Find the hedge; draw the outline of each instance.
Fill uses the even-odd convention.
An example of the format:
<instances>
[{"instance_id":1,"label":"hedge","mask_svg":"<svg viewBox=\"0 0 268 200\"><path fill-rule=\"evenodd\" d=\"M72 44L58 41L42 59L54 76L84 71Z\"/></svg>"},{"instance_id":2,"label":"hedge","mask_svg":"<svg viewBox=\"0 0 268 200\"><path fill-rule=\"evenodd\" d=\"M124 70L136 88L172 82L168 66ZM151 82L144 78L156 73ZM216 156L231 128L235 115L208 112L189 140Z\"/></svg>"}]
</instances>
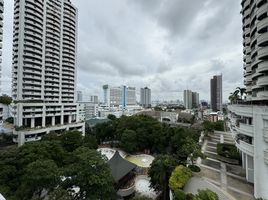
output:
<instances>
[{"instance_id":1,"label":"hedge","mask_svg":"<svg viewBox=\"0 0 268 200\"><path fill-rule=\"evenodd\" d=\"M232 144L223 143L219 143L218 145L217 143L217 154L223 157L237 160L240 160L240 156L239 151L238 151L236 146Z\"/></svg>"}]
</instances>

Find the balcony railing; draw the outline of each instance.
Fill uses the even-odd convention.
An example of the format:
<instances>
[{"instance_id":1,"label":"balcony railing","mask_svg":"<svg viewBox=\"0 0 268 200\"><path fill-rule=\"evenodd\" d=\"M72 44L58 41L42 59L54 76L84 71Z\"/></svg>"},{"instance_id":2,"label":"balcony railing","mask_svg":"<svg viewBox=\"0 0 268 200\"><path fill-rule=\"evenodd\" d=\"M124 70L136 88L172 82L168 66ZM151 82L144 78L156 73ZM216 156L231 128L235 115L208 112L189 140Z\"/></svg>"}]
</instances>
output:
<instances>
[{"instance_id":1,"label":"balcony railing","mask_svg":"<svg viewBox=\"0 0 268 200\"><path fill-rule=\"evenodd\" d=\"M265 150L264 153L264 160L267 165L268 163L268 150Z\"/></svg>"},{"instance_id":2,"label":"balcony railing","mask_svg":"<svg viewBox=\"0 0 268 200\"><path fill-rule=\"evenodd\" d=\"M263 136L265 141L268 142L268 128L264 128L263 131Z\"/></svg>"},{"instance_id":3,"label":"balcony railing","mask_svg":"<svg viewBox=\"0 0 268 200\"><path fill-rule=\"evenodd\" d=\"M252 145L241 140L236 140L238 141L235 141L237 148L241 151L249 155L254 156L254 149L253 145Z\"/></svg>"},{"instance_id":4,"label":"balcony railing","mask_svg":"<svg viewBox=\"0 0 268 200\"><path fill-rule=\"evenodd\" d=\"M241 122L238 128L237 126L237 131L242 134L247 135L253 137L253 126L251 125L246 124L242 123Z\"/></svg>"}]
</instances>

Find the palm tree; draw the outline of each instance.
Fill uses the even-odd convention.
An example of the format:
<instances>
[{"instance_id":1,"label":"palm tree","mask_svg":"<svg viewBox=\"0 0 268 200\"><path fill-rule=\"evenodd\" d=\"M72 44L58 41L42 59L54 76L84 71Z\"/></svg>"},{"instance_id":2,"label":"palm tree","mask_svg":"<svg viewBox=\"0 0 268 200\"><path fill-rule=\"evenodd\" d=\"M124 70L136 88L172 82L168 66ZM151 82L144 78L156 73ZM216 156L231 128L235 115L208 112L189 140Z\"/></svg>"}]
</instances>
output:
<instances>
[{"instance_id":1,"label":"palm tree","mask_svg":"<svg viewBox=\"0 0 268 200\"><path fill-rule=\"evenodd\" d=\"M246 92L246 88L242 88L239 87L235 88L239 91L240 95L240 99L242 100L243 98L243 96Z\"/></svg>"},{"instance_id":2,"label":"palm tree","mask_svg":"<svg viewBox=\"0 0 268 200\"><path fill-rule=\"evenodd\" d=\"M232 93L230 93L229 99L231 103L233 103L240 99L238 93L241 91L237 90L236 90Z\"/></svg>"}]
</instances>

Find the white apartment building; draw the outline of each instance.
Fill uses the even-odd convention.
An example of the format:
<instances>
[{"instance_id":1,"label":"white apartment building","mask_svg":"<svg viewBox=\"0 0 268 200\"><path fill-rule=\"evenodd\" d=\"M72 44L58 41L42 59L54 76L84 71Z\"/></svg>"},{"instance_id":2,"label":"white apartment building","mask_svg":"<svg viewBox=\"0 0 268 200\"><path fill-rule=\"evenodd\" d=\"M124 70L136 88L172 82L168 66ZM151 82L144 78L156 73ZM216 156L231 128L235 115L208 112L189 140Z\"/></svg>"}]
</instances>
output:
<instances>
[{"instance_id":1,"label":"white apartment building","mask_svg":"<svg viewBox=\"0 0 268 200\"><path fill-rule=\"evenodd\" d=\"M78 117L79 121L83 121L98 117L99 108L98 104L97 104L93 102L79 102L78 107Z\"/></svg>"},{"instance_id":2,"label":"white apartment building","mask_svg":"<svg viewBox=\"0 0 268 200\"><path fill-rule=\"evenodd\" d=\"M103 87L104 95L104 102L105 106L110 107L119 107L126 108L127 106L131 106L136 105L136 88L134 87L121 86L117 87L112 87L108 85L104 85Z\"/></svg>"},{"instance_id":3,"label":"white apartment building","mask_svg":"<svg viewBox=\"0 0 268 200\"><path fill-rule=\"evenodd\" d=\"M13 43L12 94L15 103L14 110L14 121L16 128L14 132L14 141L21 145L26 142L40 140L42 136L52 131L60 133L65 130L78 130L84 133L84 123L79 122L77 116L77 104L75 103L76 77L76 57L77 35L77 10L70 0L14 0L14 20Z\"/></svg>"},{"instance_id":4,"label":"white apartment building","mask_svg":"<svg viewBox=\"0 0 268 200\"><path fill-rule=\"evenodd\" d=\"M230 126L233 136L236 141L236 145L241 152L242 156L242 162L243 166L246 170L246 177L248 181L254 183L254 196L257 198L261 198L268 199L268 146L268 14L268 4L267 0L242 0L242 11L241 11L243 18L243 33L244 73L244 83L246 87L247 96L245 102L238 104L229 105L228 108L230 112L229 116L230 120Z\"/></svg>"}]
</instances>

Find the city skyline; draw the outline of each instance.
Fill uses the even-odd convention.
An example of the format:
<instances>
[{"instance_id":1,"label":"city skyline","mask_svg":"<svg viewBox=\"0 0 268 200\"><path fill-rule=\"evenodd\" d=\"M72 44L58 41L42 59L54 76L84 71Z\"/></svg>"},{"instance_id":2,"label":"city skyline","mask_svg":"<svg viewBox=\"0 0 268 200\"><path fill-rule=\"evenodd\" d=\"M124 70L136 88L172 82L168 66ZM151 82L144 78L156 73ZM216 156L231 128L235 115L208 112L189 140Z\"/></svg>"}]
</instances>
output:
<instances>
[{"instance_id":1,"label":"city skyline","mask_svg":"<svg viewBox=\"0 0 268 200\"><path fill-rule=\"evenodd\" d=\"M137 89L146 85L153 90L152 100L168 98L169 100L182 99L182 90L193 88L200 93L200 99L209 99L209 76L222 73L225 78L223 82L224 88L224 101L228 99L229 92L233 92L234 86L243 86L243 73L237 70L242 65L241 28L241 15L235 11L240 8L239 2L233 4L228 11L224 9L232 1L216 2L208 1L192 3L182 2L178 9L185 7L196 12L192 17L183 12L179 12L174 16L175 12L172 8L176 2L162 2L162 7L150 5L151 1L145 3L141 1L134 3L129 1L125 2L118 0L112 4L105 7L114 9L104 10L102 2L96 1L87 2L80 0L75 2L79 10L78 51L78 90L84 91L101 96L103 84L116 82L120 85L134 85ZM12 36L8 33L12 32L13 17L12 12L5 12L4 17L3 72L3 92L10 95L12 55ZM200 35L193 34L195 24L199 19L202 23L197 27L202 29L211 25L210 33L205 31ZM13 11L13 1L5 1L5 11ZM228 12L229 18L223 18L213 10ZM220 32L221 27L215 23L219 19L225 28L224 34ZM174 19L179 17L189 21L189 26L180 20L176 23ZM188 37L179 38L183 32L180 28L183 24L185 32ZM124 20L117 26L117 19L122 16ZM128 24L135 23L136 33ZM123 37L124 33L134 34L131 37ZM223 48L216 49L220 41ZM219 40L214 37L212 33L218 34ZM193 51L189 59L185 59L190 52ZM211 16L201 16L205 13L210 13ZM179 48L180 44L186 48ZM206 43L206 49L202 48ZM137 17L136 22L132 19Z\"/></svg>"}]
</instances>

